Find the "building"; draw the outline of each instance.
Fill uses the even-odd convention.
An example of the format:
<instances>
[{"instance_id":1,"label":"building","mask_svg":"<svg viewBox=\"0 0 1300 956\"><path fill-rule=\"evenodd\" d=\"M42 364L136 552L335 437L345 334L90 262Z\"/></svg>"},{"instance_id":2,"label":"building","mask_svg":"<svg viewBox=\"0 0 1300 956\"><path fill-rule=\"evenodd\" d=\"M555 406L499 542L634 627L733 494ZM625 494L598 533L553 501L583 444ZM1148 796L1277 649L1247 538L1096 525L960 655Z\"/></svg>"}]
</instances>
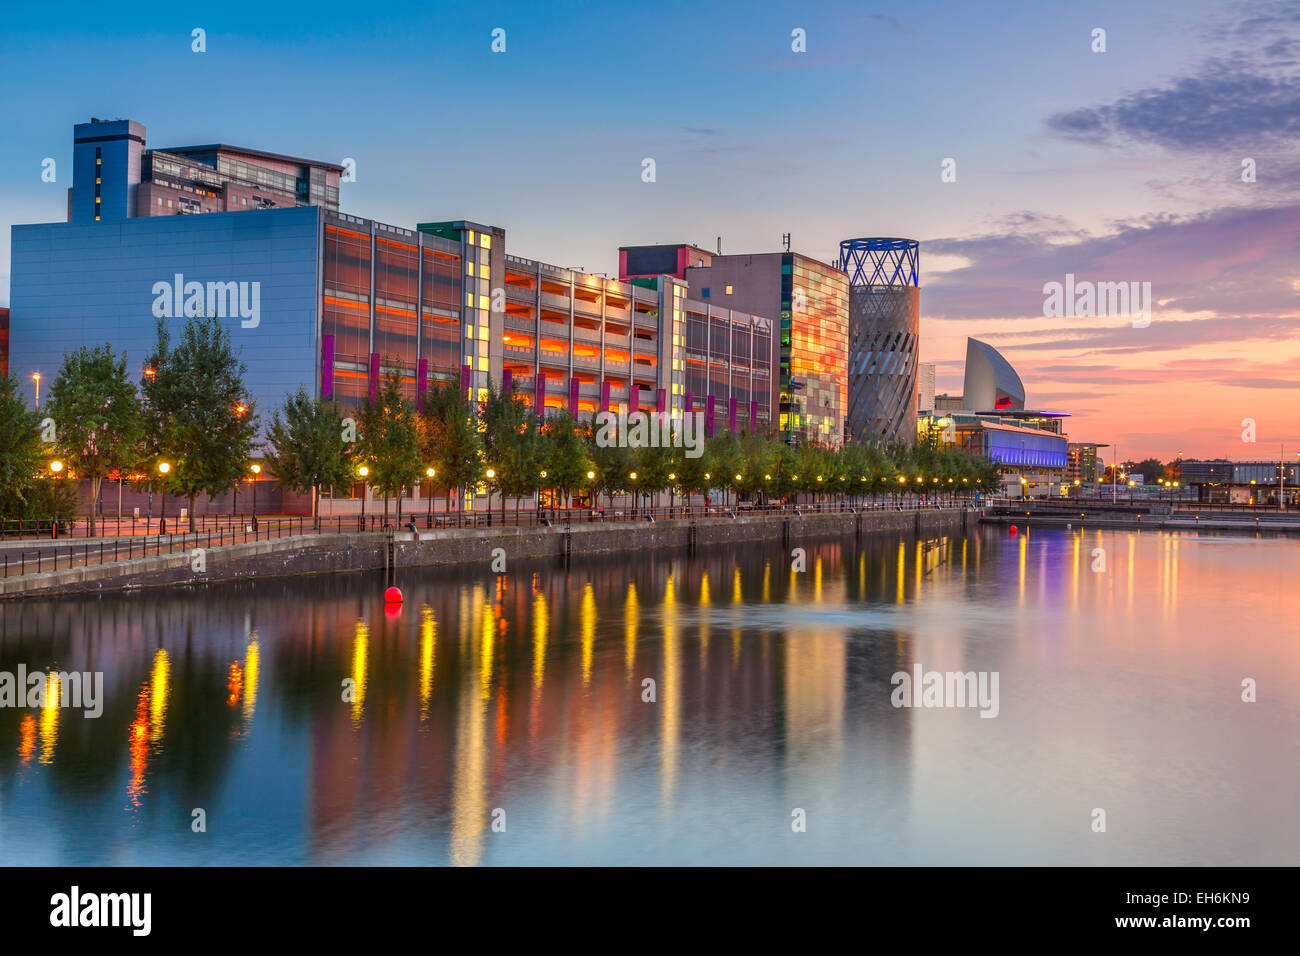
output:
<instances>
[{"instance_id":1,"label":"building","mask_svg":"<svg viewBox=\"0 0 1300 956\"><path fill-rule=\"evenodd\" d=\"M850 283L850 321L848 351L848 393L847 432L851 438L911 439L918 408L919 305L919 244L915 240L891 238L860 238L841 241L840 264Z\"/></svg>"},{"instance_id":2,"label":"building","mask_svg":"<svg viewBox=\"0 0 1300 956\"><path fill-rule=\"evenodd\" d=\"M918 412L934 411L936 407L935 383L936 373L936 365L932 363L919 363L918 368Z\"/></svg>"},{"instance_id":3,"label":"building","mask_svg":"<svg viewBox=\"0 0 1300 956\"><path fill-rule=\"evenodd\" d=\"M10 308L0 308L0 377L7 377L9 370L9 338Z\"/></svg>"},{"instance_id":4,"label":"building","mask_svg":"<svg viewBox=\"0 0 1300 956\"><path fill-rule=\"evenodd\" d=\"M1102 481L1104 473L1104 465L1099 458L1097 450L1110 446L1106 444L1079 442L1069 442L1067 448L1067 465L1065 478L1068 483L1094 484Z\"/></svg>"},{"instance_id":5,"label":"building","mask_svg":"<svg viewBox=\"0 0 1300 956\"><path fill-rule=\"evenodd\" d=\"M623 246L619 248L619 280L624 281L640 278L653 278L665 274L685 280L687 267L708 267L715 254L693 244L655 244L636 246Z\"/></svg>"},{"instance_id":6,"label":"building","mask_svg":"<svg viewBox=\"0 0 1300 956\"><path fill-rule=\"evenodd\" d=\"M935 395L933 411L921 410L918 414L918 436L921 440L956 445L969 454L982 455L999 465L1004 495L1057 496L1078 476L1071 473L1071 444L1063 426L1068 413L1025 408L1025 390L1019 375L1000 353L985 343L969 338L962 396ZM1106 446L1091 445L1091 469L1097 469L1095 448Z\"/></svg>"},{"instance_id":7,"label":"building","mask_svg":"<svg viewBox=\"0 0 1300 956\"><path fill-rule=\"evenodd\" d=\"M1194 489L1196 500L1209 504L1241 504L1255 506L1277 506L1282 500L1288 508L1300 508L1300 463L1276 461L1247 461L1235 462L1224 459L1206 460L1182 460L1180 478L1181 483Z\"/></svg>"},{"instance_id":8,"label":"building","mask_svg":"<svg viewBox=\"0 0 1300 956\"><path fill-rule=\"evenodd\" d=\"M227 212L314 205L337 211L339 207L339 185L344 166L220 144L149 150L146 146L144 125L131 120L95 120L74 126L74 182L68 193L68 222L110 221L131 218L217 212Z\"/></svg>"},{"instance_id":9,"label":"building","mask_svg":"<svg viewBox=\"0 0 1300 956\"><path fill-rule=\"evenodd\" d=\"M157 318L176 319L195 310L224 318L247 367L246 380L264 413L281 404L299 385L351 407L375 392L387 366L398 368L409 396L418 401L434 382L458 383L481 400L490 384L522 392L534 407L569 408L578 413L599 410L713 411L715 424L738 429L765 427L770 414L772 320L688 296L686 283L667 276L627 284L506 254L504 229L464 220L420 224L414 231L310 206L201 216L15 226L12 233L13 353L17 371L53 373L68 350L109 342L138 368L154 346Z\"/></svg>"},{"instance_id":10,"label":"building","mask_svg":"<svg viewBox=\"0 0 1300 956\"><path fill-rule=\"evenodd\" d=\"M990 345L968 337L963 386L963 401L966 408L979 410L1009 411L1025 409L1025 390L1019 375L1000 353Z\"/></svg>"},{"instance_id":11,"label":"building","mask_svg":"<svg viewBox=\"0 0 1300 956\"><path fill-rule=\"evenodd\" d=\"M702 255L698 247L676 247L679 260L683 254L706 264L685 266L684 273L694 301L747 314L780 319L772 331L770 348L764 356L755 356L755 363L764 359L771 370L767 407L776 410L776 426L783 440L796 444L814 442L838 446L843 442L848 395L847 354L849 314L847 277L837 267L798 253L785 252L744 255ZM710 368L709 379L716 380L717 374ZM629 251L648 247L624 247Z\"/></svg>"}]
</instances>

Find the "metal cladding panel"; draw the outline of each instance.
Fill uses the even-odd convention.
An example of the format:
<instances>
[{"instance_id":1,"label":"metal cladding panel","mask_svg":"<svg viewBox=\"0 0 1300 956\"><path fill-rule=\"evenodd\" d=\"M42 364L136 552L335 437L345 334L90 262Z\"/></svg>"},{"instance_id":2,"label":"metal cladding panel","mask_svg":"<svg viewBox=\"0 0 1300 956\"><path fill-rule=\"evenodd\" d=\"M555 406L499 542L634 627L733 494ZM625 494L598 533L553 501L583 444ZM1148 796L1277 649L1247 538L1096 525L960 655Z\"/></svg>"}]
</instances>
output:
<instances>
[{"instance_id":1,"label":"metal cladding panel","mask_svg":"<svg viewBox=\"0 0 1300 956\"><path fill-rule=\"evenodd\" d=\"M714 433L714 423L716 403L715 396L709 395L706 399L705 428L705 433L706 437L713 437Z\"/></svg>"},{"instance_id":2,"label":"metal cladding panel","mask_svg":"<svg viewBox=\"0 0 1300 956\"><path fill-rule=\"evenodd\" d=\"M369 400L373 403L377 401L381 373L379 352L370 353L369 360L368 383L368 392Z\"/></svg>"},{"instance_id":3,"label":"metal cladding panel","mask_svg":"<svg viewBox=\"0 0 1300 956\"><path fill-rule=\"evenodd\" d=\"M417 411L424 412L424 400L427 387L428 371L429 363L427 358L420 358L417 363L416 384L416 395Z\"/></svg>"},{"instance_id":4,"label":"metal cladding panel","mask_svg":"<svg viewBox=\"0 0 1300 956\"><path fill-rule=\"evenodd\" d=\"M320 393L322 398L329 399L333 397L334 360L335 351L333 334L323 334L322 340L321 386Z\"/></svg>"},{"instance_id":5,"label":"metal cladding panel","mask_svg":"<svg viewBox=\"0 0 1300 956\"><path fill-rule=\"evenodd\" d=\"M610 383L606 381L601 384L600 400L601 404L600 410L605 413L609 413L610 399Z\"/></svg>"},{"instance_id":6,"label":"metal cladding panel","mask_svg":"<svg viewBox=\"0 0 1300 956\"><path fill-rule=\"evenodd\" d=\"M175 340L187 320L164 291L181 278L183 307L185 285L202 284L205 310L212 286L243 283L251 313L256 282L256 316L227 315L220 319L246 368L244 379L264 429L272 412L301 386L314 396L318 393L322 344L318 338L319 247L317 206L274 210L13 226L11 232L11 372L27 382L34 370L53 378L68 351L108 344L126 357L128 369L137 378L156 341L156 305Z\"/></svg>"},{"instance_id":7,"label":"metal cladding panel","mask_svg":"<svg viewBox=\"0 0 1300 956\"><path fill-rule=\"evenodd\" d=\"M850 291L848 394L848 425L851 438L862 439L874 436L914 441L916 435L919 332L919 289L914 286L855 286Z\"/></svg>"},{"instance_id":8,"label":"metal cladding panel","mask_svg":"<svg viewBox=\"0 0 1300 956\"><path fill-rule=\"evenodd\" d=\"M575 376L571 376L570 380L569 399L569 412L576 418L578 413L579 401L579 379Z\"/></svg>"}]
</instances>

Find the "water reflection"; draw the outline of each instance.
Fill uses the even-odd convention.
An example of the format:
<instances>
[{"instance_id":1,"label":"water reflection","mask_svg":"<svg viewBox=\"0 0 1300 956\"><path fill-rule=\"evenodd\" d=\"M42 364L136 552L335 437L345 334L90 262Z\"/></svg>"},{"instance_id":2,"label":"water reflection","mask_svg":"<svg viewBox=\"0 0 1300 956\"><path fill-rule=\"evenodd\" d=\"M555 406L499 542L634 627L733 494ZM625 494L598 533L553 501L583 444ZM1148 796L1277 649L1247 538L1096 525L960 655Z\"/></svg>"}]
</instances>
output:
<instances>
[{"instance_id":1,"label":"water reflection","mask_svg":"<svg viewBox=\"0 0 1300 956\"><path fill-rule=\"evenodd\" d=\"M1294 862L1300 843L1296 820L1300 660L1295 645L1300 542L1077 531L806 543L806 571L792 571L789 550L759 546L692 556L649 553L493 574L486 568L405 570L405 607L386 610L375 577L265 581L191 591L0 605L0 670L103 670L106 700L101 719L54 706L0 709L0 863L648 863L1003 862L1228 863ZM924 669L1000 671L1003 702L996 721L969 711L894 709L889 703L892 673ZM1085 813L1099 805L1126 822L1126 840L1090 841ZM1267 679L1269 704L1241 705L1236 688L1244 675ZM201 842L189 830L191 808L205 807L211 825ZM788 824L792 807L808 811L809 831L794 837Z\"/></svg>"}]
</instances>

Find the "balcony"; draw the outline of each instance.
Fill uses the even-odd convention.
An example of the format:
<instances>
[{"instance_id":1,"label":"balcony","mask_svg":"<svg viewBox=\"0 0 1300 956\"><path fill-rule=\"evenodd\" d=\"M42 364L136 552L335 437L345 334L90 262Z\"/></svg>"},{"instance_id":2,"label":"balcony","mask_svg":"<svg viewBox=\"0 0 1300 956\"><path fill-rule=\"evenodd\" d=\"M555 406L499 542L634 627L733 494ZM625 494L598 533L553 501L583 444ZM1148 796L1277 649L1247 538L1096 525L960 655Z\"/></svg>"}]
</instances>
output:
<instances>
[{"instance_id":1,"label":"balcony","mask_svg":"<svg viewBox=\"0 0 1300 956\"><path fill-rule=\"evenodd\" d=\"M599 329L592 329L574 324L573 329L573 335L576 340L597 344L601 344L601 333Z\"/></svg>"},{"instance_id":2,"label":"balcony","mask_svg":"<svg viewBox=\"0 0 1300 956\"><path fill-rule=\"evenodd\" d=\"M541 292L539 302L544 307L548 307L562 311L567 314L569 310L569 297L566 295L561 295L550 292Z\"/></svg>"}]
</instances>

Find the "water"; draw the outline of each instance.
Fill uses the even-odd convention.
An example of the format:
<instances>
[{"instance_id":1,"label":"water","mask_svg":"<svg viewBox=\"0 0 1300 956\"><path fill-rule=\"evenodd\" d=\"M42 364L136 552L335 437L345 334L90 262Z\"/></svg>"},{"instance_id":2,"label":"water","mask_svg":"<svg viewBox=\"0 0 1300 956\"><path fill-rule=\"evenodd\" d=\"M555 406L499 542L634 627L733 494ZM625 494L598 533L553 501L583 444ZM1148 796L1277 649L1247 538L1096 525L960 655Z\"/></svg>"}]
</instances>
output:
<instances>
[{"instance_id":1,"label":"water","mask_svg":"<svg viewBox=\"0 0 1300 956\"><path fill-rule=\"evenodd\" d=\"M1300 591L1300 541L1043 530L1015 537L989 527L966 539L810 543L803 574L776 545L695 556L636 553L558 566L404 570L401 612L384 609L381 577L362 575L268 581L191 590L0 605L0 669L103 670L107 700L98 720L69 709L0 709L0 864L1023 864L1293 864L1300 862ZM990 720L971 708L894 708L892 674L923 670L998 672L999 714ZM1257 681L1257 703L1241 701L1244 678ZM1106 811L1106 832L1093 832L1094 808ZM655 702L642 701L644 679L653 679ZM194 832L195 809L204 811L207 832ZM1091 570L1102 547L1107 570ZM807 831L791 828L802 809Z\"/></svg>"}]
</instances>

